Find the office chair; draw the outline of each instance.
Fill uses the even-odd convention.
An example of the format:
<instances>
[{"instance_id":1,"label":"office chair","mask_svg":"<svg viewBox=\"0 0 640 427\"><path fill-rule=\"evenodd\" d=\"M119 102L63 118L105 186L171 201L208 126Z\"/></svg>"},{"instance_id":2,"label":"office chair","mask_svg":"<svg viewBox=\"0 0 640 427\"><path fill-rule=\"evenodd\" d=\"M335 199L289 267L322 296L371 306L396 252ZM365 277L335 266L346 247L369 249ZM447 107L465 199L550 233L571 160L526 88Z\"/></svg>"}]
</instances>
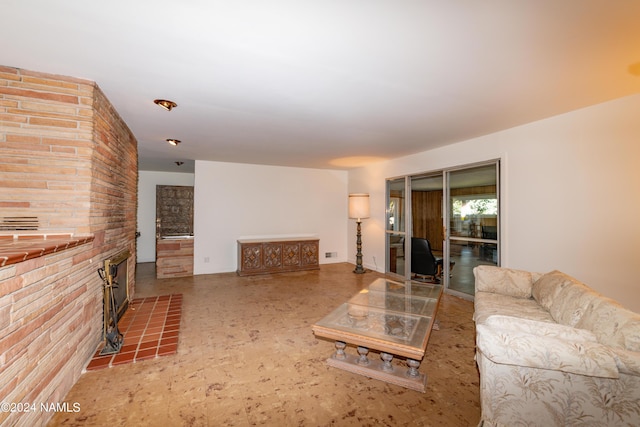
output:
<instances>
[{"instance_id":1,"label":"office chair","mask_svg":"<svg viewBox=\"0 0 640 427\"><path fill-rule=\"evenodd\" d=\"M429 277L432 282L439 283L442 272L443 261L441 258L437 258L433 255L429 241L427 239L412 237L411 242L411 269L412 273L418 276L424 276Z\"/></svg>"}]
</instances>

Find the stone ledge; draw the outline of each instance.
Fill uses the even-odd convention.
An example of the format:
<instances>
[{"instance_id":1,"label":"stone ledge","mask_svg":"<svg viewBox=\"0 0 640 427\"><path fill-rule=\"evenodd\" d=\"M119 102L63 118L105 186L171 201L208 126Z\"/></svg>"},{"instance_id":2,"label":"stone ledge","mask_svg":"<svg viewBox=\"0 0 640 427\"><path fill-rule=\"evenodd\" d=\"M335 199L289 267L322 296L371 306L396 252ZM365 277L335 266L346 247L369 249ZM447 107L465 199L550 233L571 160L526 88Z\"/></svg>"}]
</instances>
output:
<instances>
[{"instance_id":1,"label":"stone ledge","mask_svg":"<svg viewBox=\"0 0 640 427\"><path fill-rule=\"evenodd\" d=\"M94 235L80 236L73 236L70 234L30 234L26 235L9 234L5 235L0 235L0 267L16 264L27 260L58 252L92 242L94 239Z\"/></svg>"}]
</instances>

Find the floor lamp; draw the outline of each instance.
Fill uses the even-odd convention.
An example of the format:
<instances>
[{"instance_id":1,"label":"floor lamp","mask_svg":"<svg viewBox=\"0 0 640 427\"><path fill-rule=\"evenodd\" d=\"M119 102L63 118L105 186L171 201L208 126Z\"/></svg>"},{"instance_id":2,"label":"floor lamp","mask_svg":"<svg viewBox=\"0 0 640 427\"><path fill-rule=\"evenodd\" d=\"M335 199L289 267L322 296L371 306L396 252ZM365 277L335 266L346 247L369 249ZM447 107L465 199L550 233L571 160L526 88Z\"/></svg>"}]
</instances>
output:
<instances>
[{"instance_id":1,"label":"floor lamp","mask_svg":"<svg viewBox=\"0 0 640 427\"><path fill-rule=\"evenodd\" d=\"M362 265L362 251L361 228L361 220L369 217L370 213L369 204L369 194L359 193L355 193L353 194L349 194L349 218L357 220L357 243L356 266L353 272L357 274L365 273L365 270Z\"/></svg>"}]
</instances>

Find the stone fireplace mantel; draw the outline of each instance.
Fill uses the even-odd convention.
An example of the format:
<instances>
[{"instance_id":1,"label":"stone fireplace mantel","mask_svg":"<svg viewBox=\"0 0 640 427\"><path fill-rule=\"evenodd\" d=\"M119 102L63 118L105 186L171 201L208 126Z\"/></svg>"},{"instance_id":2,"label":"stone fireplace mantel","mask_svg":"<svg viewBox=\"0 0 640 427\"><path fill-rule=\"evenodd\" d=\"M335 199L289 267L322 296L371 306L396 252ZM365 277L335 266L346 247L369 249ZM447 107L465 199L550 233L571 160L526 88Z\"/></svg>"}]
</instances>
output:
<instances>
[{"instance_id":1,"label":"stone fireplace mantel","mask_svg":"<svg viewBox=\"0 0 640 427\"><path fill-rule=\"evenodd\" d=\"M62 251L92 242L94 239L94 235L80 236L73 236L69 234L44 234L12 235L0 235L0 267L4 267L10 265L19 263L31 259Z\"/></svg>"}]
</instances>

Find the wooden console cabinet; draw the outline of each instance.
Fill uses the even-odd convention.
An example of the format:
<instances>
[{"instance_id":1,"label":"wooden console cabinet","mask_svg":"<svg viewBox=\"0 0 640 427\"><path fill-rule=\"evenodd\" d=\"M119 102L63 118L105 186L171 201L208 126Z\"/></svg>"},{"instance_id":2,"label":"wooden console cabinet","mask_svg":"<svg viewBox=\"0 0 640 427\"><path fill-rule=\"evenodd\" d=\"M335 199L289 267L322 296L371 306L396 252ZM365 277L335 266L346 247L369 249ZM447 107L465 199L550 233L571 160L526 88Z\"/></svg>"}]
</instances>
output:
<instances>
[{"instance_id":1,"label":"wooden console cabinet","mask_svg":"<svg viewBox=\"0 0 640 427\"><path fill-rule=\"evenodd\" d=\"M237 272L239 276L319 269L319 239L307 238L277 238L275 239L244 239L238 240L238 268Z\"/></svg>"}]
</instances>

